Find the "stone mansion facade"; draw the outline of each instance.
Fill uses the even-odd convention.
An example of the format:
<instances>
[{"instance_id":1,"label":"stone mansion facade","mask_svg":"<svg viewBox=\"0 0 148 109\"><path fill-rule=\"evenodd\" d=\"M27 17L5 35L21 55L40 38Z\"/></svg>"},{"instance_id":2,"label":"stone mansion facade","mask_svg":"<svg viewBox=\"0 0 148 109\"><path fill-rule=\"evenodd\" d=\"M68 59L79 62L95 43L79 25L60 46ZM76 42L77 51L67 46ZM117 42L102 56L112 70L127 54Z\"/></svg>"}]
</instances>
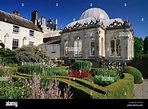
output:
<instances>
[{"instance_id":1,"label":"stone mansion facade","mask_svg":"<svg viewBox=\"0 0 148 109\"><path fill-rule=\"evenodd\" d=\"M120 18L110 19L107 13L103 10L99 8L90 8L83 12L79 20L69 23L64 29L58 30L57 19L55 25L50 18L47 22L45 18L46 17L42 17L40 23L38 17L38 12L33 10L31 20L24 19L16 10L12 14L0 11L0 40L4 43L6 48L14 49L20 47L24 45L42 45L46 49L48 53L51 58L56 58L65 60L78 59L96 60L103 57L104 59L111 60L131 60L134 56L134 33L130 23L128 20L124 21Z\"/></svg>"},{"instance_id":2,"label":"stone mansion facade","mask_svg":"<svg viewBox=\"0 0 148 109\"><path fill-rule=\"evenodd\" d=\"M134 34L129 21L123 21L121 18L109 19L109 17L105 11L99 8L91 8L82 13L80 20L69 23L60 33L61 33L61 44L60 49L61 49L60 53L60 57L63 59L80 59L78 58L85 59L93 59L97 60L98 58L103 57L106 59L111 60L131 60L134 56Z\"/></svg>"}]
</instances>

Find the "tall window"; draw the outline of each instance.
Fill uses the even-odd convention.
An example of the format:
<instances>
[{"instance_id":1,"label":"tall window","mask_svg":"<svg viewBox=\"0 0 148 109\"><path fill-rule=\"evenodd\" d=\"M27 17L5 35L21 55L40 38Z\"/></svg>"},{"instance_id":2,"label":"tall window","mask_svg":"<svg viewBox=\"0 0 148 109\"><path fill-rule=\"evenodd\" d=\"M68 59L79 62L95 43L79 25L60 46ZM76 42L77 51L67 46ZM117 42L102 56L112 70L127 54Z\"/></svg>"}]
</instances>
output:
<instances>
[{"instance_id":1,"label":"tall window","mask_svg":"<svg viewBox=\"0 0 148 109\"><path fill-rule=\"evenodd\" d=\"M29 34L30 36L34 36L34 31L30 30L29 29Z\"/></svg>"},{"instance_id":2,"label":"tall window","mask_svg":"<svg viewBox=\"0 0 148 109\"><path fill-rule=\"evenodd\" d=\"M90 47L90 55L93 56L95 55L95 45L94 38L91 38Z\"/></svg>"},{"instance_id":3,"label":"tall window","mask_svg":"<svg viewBox=\"0 0 148 109\"><path fill-rule=\"evenodd\" d=\"M64 54L66 57L68 54L68 41L66 40L64 44L64 49L65 47Z\"/></svg>"},{"instance_id":4,"label":"tall window","mask_svg":"<svg viewBox=\"0 0 148 109\"><path fill-rule=\"evenodd\" d=\"M76 38L74 42L74 56L78 57L81 56L82 56L82 41L79 36L77 37Z\"/></svg>"},{"instance_id":5,"label":"tall window","mask_svg":"<svg viewBox=\"0 0 148 109\"><path fill-rule=\"evenodd\" d=\"M19 27L17 26L13 26L13 32L15 33L19 33Z\"/></svg>"},{"instance_id":6,"label":"tall window","mask_svg":"<svg viewBox=\"0 0 148 109\"><path fill-rule=\"evenodd\" d=\"M121 56L121 46L120 39L116 38L118 37L113 37L110 42L110 55L113 56Z\"/></svg>"},{"instance_id":7,"label":"tall window","mask_svg":"<svg viewBox=\"0 0 148 109\"><path fill-rule=\"evenodd\" d=\"M34 45L34 42L30 41L29 40L29 45L32 46Z\"/></svg>"},{"instance_id":8,"label":"tall window","mask_svg":"<svg viewBox=\"0 0 148 109\"><path fill-rule=\"evenodd\" d=\"M103 55L104 46L102 45L104 45L103 42L103 38L101 38L101 55Z\"/></svg>"},{"instance_id":9,"label":"tall window","mask_svg":"<svg viewBox=\"0 0 148 109\"><path fill-rule=\"evenodd\" d=\"M52 47L52 52L50 53L56 53L56 45L53 44Z\"/></svg>"},{"instance_id":10,"label":"tall window","mask_svg":"<svg viewBox=\"0 0 148 109\"><path fill-rule=\"evenodd\" d=\"M14 49L18 48L19 42L19 40L17 39L13 39L12 45L12 49Z\"/></svg>"}]
</instances>

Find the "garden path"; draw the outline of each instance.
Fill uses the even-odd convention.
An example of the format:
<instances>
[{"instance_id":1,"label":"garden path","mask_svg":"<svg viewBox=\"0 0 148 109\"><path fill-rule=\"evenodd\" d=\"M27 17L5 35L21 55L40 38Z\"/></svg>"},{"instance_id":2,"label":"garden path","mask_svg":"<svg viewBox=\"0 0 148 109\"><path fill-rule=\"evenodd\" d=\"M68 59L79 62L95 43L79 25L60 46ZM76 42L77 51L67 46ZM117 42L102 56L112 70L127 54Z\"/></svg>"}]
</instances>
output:
<instances>
[{"instance_id":1,"label":"garden path","mask_svg":"<svg viewBox=\"0 0 148 109\"><path fill-rule=\"evenodd\" d=\"M141 84L134 84L134 87L135 95L134 99L148 99L148 79L144 79L144 82Z\"/></svg>"}]
</instances>

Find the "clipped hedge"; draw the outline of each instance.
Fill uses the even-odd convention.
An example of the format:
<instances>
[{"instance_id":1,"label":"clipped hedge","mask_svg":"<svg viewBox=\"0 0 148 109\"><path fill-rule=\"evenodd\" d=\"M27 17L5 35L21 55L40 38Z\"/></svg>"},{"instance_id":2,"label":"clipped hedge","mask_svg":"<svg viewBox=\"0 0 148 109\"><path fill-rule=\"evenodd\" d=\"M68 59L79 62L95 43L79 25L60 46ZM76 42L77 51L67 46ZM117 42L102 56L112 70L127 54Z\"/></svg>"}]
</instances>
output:
<instances>
[{"instance_id":1,"label":"clipped hedge","mask_svg":"<svg viewBox=\"0 0 148 109\"><path fill-rule=\"evenodd\" d=\"M59 81L60 81L60 86L62 86L61 90L63 88L64 88L65 85L68 84L71 86L71 90L73 94L73 99L106 99L106 98L105 94L102 94L98 92L88 88L89 87L86 87L73 81L67 79L61 78L54 78ZM52 79L50 78L49 78L47 79Z\"/></svg>"},{"instance_id":2,"label":"clipped hedge","mask_svg":"<svg viewBox=\"0 0 148 109\"><path fill-rule=\"evenodd\" d=\"M12 75L12 80L15 81L23 79L27 78L26 77L17 75Z\"/></svg>"},{"instance_id":3,"label":"clipped hedge","mask_svg":"<svg viewBox=\"0 0 148 109\"><path fill-rule=\"evenodd\" d=\"M134 77L134 82L135 84L139 84L143 83L143 77L140 71L134 67L130 66L125 66L124 68L124 72L132 74Z\"/></svg>"},{"instance_id":4,"label":"clipped hedge","mask_svg":"<svg viewBox=\"0 0 148 109\"><path fill-rule=\"evenodd\" d=\"M134 94L134 78L131 74L125 73L123 73L124 77L125 78L121 79L118 81L110 85L105 87L105 88L107 92L106 96L107 94L107 99L129 99L133 98Z\"/></svg>"},{"instance_id":5,"label":"clipped hedge","mask_svg":"<svg viewBox=\"0 0 148 109\"><path fill-rule=\"evenodd\" d=\"M71 88L72 89L70 89L73 94L73 99L129 99L133 98L134 94L134 78L131 74L125 73L123 73L123 78L116 82L108 86L104 87L102 87L98 85L84 79L74 78L75 77L61 76L41 76L40 75L41 79L48 80L56 79L57 80L60 82L60 89L66 88L65 87L65 85L69 84ZM24 74L20 74L20 76L16 75L12 75L12 78L21 79L31 76L32 75Z\"/></svg>"},{"instance_id":6,"label":"clipped hedge","mask_svg":"<svg viewBox=\"0 0 148 109\"><path fill-rule=\"evenodd\" d=\"M61 78L68 79L82 85L89 88L102 94L105 94L106 93L104 87L100 86L89 81L84 79L77 78L65 76L59 76L55 78Z\"/></svg>"}]
</instances>

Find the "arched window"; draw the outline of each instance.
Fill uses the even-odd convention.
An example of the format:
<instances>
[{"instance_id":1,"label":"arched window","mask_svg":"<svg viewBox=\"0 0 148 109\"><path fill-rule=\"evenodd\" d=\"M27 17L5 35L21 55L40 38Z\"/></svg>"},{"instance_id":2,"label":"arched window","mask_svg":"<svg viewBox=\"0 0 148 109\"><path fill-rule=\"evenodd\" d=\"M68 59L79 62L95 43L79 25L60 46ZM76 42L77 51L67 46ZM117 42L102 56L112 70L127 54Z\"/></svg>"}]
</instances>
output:
<instances>
[{"instance_id":1,"label":"arched window","mask_svg":"<svg viewBox=\"0 0 148 109\"><path fill-rule=\"evenodd\" d=\"M79 36L77 37L76 38L74 42L74 56L78 57L81 56L82 56L82 41Z\"/></svg>"},{"instance_id":2,"label":"arched window","mask_svg":"<svg viewBox=\"0 0 148 109\"><path fill-rule=\"evenodd\" d=\"M110 42L110 55L113 56L121 56L121 46L120 39L116 38L118 37L113 37Z\"/></svg>"},{"instance_id":3,"label":"arched window","mask_svg":"<svg viewBox=\"0 0 148 109\"><path fill-rule=\"evenodd\" d=\"M90 55L93 56L95 55L95 42L93 37L92 36L90 43Z\"/></svg>"},{"instance_id":4,"label":"arched window","mask_svg":"<svg viewBox=\"0 0 148 109\"><path fill-rule=\"evenodd\" d=\"M104 48L103 44L104 46L103 42L103 38L101 38L101 55L103 55L103 50Z\"/></svg>"},{"instance_id":5,"label":"arched window","mask_svg":"<svg viewBox=\"0 0 148 109\"><path fill-rule=\"evenodd\" d=\"M65 47L64 54L66 57L68 54L68 41L66 40L64 44L64 49Z\"/></svg>"}]
</instances>

